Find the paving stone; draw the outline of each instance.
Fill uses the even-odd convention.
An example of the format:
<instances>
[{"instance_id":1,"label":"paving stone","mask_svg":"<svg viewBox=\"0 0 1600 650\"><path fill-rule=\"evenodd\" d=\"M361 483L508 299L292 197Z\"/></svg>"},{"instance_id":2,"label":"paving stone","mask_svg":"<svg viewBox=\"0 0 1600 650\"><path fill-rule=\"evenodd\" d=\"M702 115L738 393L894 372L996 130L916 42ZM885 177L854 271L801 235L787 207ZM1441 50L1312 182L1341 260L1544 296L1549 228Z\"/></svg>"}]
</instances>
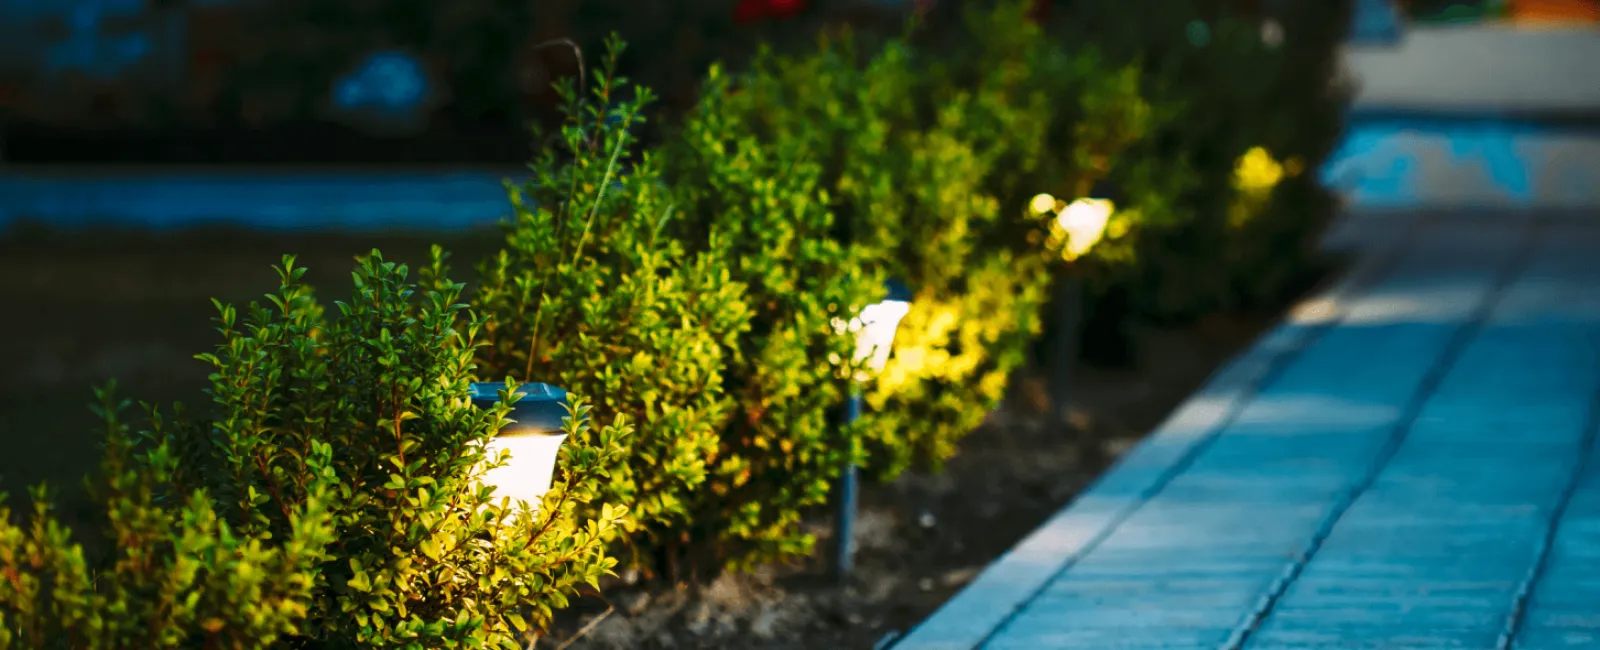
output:
<instances>
[{"instance_id":1,"label":"paving stone","mask_svg":"<svg viewBox=\"0 0 1600 650\"><path fill-rule=\"evenodd\" d=\"M1051 569L1038 534L1026 545L1033 568L1024 588L1003 588L998 577L1023 575L1024 569L1004 558L990 568L988 592L968 589L895 648L1248 648L1252 650L1439 650L1497 647L1509 628L1516 648L1600 647L1600 462L1593 430L1600 377L1600 234L1552 229L1513 235L1430 229L1365 289L1341 288L1336 319L1324 329L1282 330L1243 360L1280 359L1276 373L1258 373L1256 390L1229 392L1236 405L1184 407L1176 434L1157 432L1102 484L1119 489L1110 495L1093 490L1064 513L1083 508L1101 528L1069 530L1075 542Z\"/></svg>"}]
</instances>

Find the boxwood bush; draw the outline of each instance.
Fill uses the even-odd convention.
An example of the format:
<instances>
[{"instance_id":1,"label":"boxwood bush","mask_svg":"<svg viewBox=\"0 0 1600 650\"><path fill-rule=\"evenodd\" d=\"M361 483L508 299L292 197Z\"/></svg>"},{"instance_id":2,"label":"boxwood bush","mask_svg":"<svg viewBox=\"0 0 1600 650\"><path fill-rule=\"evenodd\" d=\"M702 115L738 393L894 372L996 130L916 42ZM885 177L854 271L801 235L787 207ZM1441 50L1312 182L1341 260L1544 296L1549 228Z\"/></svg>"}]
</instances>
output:
<instances>
[{"instance_id":1,"label":"boxwood bush","mask_svg":"<svg viewBox=\"0 0 1600 650\"><path fill-rule=\"evenodd\" d=\"M107 433L100 478L92 483L96 499L105 509L108 557L98 557L55 518L47 488L35 488L30 519L15 519L0 494L0 650L122 650L208 647L246 649L270 648L304 630L325 548L334 539L332 449L327 443L313 443L304 453L307 472L303 501L285 505L286 525L276 535L229 526L205 490L176 494L168 486L178 472L178 458L165 444L141 451L121 416L130 403L116 398L112 386L97 391L96 414L104 421ZM164 494L180 498L164 502Z\"/></svg>"},{"instance_id":2,"label":"boxwood bush","mask_svg":"<svg viewBox=\"0 0 1600 650\"><path fill-rule=\"evenodd\" d=\"M1026 209L1030 198L1043 190L1072 197L1108 174L1119 152L1141 137L1161 115L1142 97L1137 67L1108 65L1094 50L1066 48L1027 20L1022 2L969 13L960 46L939 51L898 38L873 48L847 34L825 39L814 52L786 56L764 51L745 72L730 78L714 73L699 110L685 128L702 161L733 155L739 168L761 177L764 159L787 157L783 178L817 176L814 186L797 186L793 201L818 200L816 215L832 214L831 221L811 236L841 242L866 273L901 278L916 291L912 312L903 320L891 364L867 392L872 412L862 426L876 474L885 478L914 465L937 466L1002 397L1010 373L1026 359L1029 343L1036 337L1058 257L1047 245L1048 221ZM700 202L703 213L745 224L755 217L729 211L726 200ZM685 184L702 194L727 195L727 179L709 178ZM766 245L751 254L782 258L784 247ZM787 181L766 182L781 189Z\"/></svg>"},{"instance_id":3,"label":"boxwood bush","mask_svg":"<svg viewBox=\"0 0 1600 650\"><path fill-rule=\"evenodd\" d=\"M186 495L202 489L216 501L217 514L239 535L285 540L307 525L302 510L319 501L324 480L333 531L326 558L307 573L312 598L297 642L313 648L392 648L516 647L543 627L581 584L594 585L616 563L605 552L613 527L626 517L626 505L596 502L599 488L621 456L629 425L620 417L591 428L583 399L574 397L556 482L540 503L527 508L495 496L480 478L506 459L486 457L485 445L507 420L508 404L482 410L472 404L470 389L483 321L458 301L464 285L448 281L442 252L438 250L414 280L406 266L384 261L377 251L361 259L352 276L354 290L329 319L289 255L278 268L281 288L244 312L219 304L218 328L224 340L213 353L198 356L212 367L209 409L154 411L143 438L157 450L172 449L168 494Z\"/></svg>"},{"instance_id":4,"label":"boxwood bush","mask_svg":"<svg viewBox=\"0 0 1600 650\"><path fill-rule=\"evenodd\" d=\"M41 489L30 525L0 513L0 647L174 647L209 641L237 647L512 647L538 632L583 584L598 586L620 545L632 564L679 577L679 565L744 568L808 555L815 542L801 525L847 463L864 464L879 478L941 463L999 400L1041 329L1052 285L1072 273L1089 276L1100 315L1170 322L1269 300L1304 274L1333 201L1312 175L1336 142L1342 97L1330 83L1347 2L1299 3L1279 20L1281 42L1258 16L1231 13L1224 2L1070 3L1048 23L1032 4L1009 0L968 9L953 41L930 40L935 28L873 43L838 33L798 55L763 51L743 71L710 70L696 105L661 150L642 150L636 136L653 96L615 75L622 46L615 38L594 78L559 86L566 118L533 165L534 180L508 189L513 211L502 251L479 265L477 290L465 298L438 249L417 276L373 253L357 265L352 296L329 317L286 257L278 291L241 313L220 304L208 409L151 408L142 432L129 434L107 393L106 501L117 548L108 571L92 572L84 551L52 517ZM532 508L496 499L479 479L497 461L482 452L509 412L472 406L469 381L502 379L559 383L576 397L554 488ZM892 359L881 377L865 376L842 324L882 296L889 277L916 290ZM1068 264L1050 210L1031 205L1033 196L1091 197L1111 188L1119 207L1094 254ZM858 378L867 379L868 416L850 428L833 417Z\"/></svg>"},{"instance_id":5,"label":"boxwood bush","mask_svg":"<svg viewBox=\"0 0 1600 650\"><path fill-rule=\"evenodd\" d=\"M686 211L663 181L654 152L637 150L636 134L652 97L647 89L630 87L613 73L623 45L614 39L590 89L561 85L568 120L533 166L534 179L510 190L515 217L507 224L504 249L484 263L474 305L491 319L479 358L488 373L553 382L594 398L602 421L623 416L636 428L625 459L603 486L608 501L632 506L627 526L634 564L674 572L678 557L727 509L739 508L707 483L727 465L741 463L740 450L728 446L721 434L736 407L734 391L725 386L724 374L737 340L749 326L744 286L721 258L675 236Z\"/></svg>"},{"instance_id":6,"label":"boxwood bush","mask_svg":"<svg viewBox=\"0 0 1600 650\"><path fill-rule=\"evenodd\" d=\"M1341 137L1347 93L1337 82L1338 46L1349 29L1350 1L1283 3L1276 15L1241 11L1231 1L1137 0L1133 9L1085 0L1068 2L1049 29L1061 39L1092 44L1112 60L1136 63L1148 72L1141 88L1157 102L1178 112L1124 152L1111 176L1113 183L1146 188L1127 192L1128 208L1145 214L1150 225L1137 239L1137 263L1106 266L1096 270L1095 293L1126 305L1115 317L1167 323L1186 322L1215 312L1259 306L1275 300L1321 268L1315 248L1337 205L1316 174Z\"/></svg>"},{"instance_id":7,"label":"boxwood bush","mask_svg":"<svg viewBox=\"0 0 1600 650\"><path fill-rule=\"evenodd\" d=\"M747 125L750 95L739 95L740 84L716 67L703 85L701 101L682 126L668 165L685 215L681 237L722 260L735 279L747 286L750 326L727 347L726 380L737 411L722 432L721 443L729 455L716 466L706 495L710 526L699 534L714 540L735 567L809 554L814 541L799 525L807 508L825 503L834 479L845 464L864 459L856 436L841 428L833 416L848 396L848 378L856 374L853 338L837 326L885 296L885 279L869 248L839 238L841 223L830 208L827 160L807 141L769 137Z\"/></svg>"},{"instance_id":8,"label":"boxwood bush","mask_svg":"<svg viewBox=\"0 0 1600 650\"><path fill-rule=\"evenodd\" d=\"M637 151L634 133L652 96L638 87L625 97L626 82L613 73L622 44L613 38L607 58L587 91L563 84L568 119L553 148L534 164L535 180L511 191L516 216L506 229L506 248L482 267L483 282L474 302L493 319L480 360L495 373L554 380L594 397L602 411L631 416L638 429L625 464L605 486L608 496L633 505L633 561L677 579L681 568L712 569L804 556L813 542L798 526L805 508L823 503L838 469L857 452L829 416L844 399L852 340L833 326L881 294L881 278L871 274L860 251L832 239L833 219L821 195L820 165L803 159L804 148L769 149L715 122L723 115L714 92L683 131L682 146L665 152Z\"/></svg>"}]
</instances>

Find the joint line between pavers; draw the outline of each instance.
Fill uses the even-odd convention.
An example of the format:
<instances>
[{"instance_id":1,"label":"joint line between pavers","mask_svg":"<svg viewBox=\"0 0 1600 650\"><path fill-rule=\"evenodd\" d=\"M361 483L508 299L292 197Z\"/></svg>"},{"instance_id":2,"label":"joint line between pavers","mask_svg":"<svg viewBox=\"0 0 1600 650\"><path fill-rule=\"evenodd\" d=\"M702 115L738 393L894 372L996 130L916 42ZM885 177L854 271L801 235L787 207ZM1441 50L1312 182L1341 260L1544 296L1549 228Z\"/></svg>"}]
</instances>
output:
<instances>
[{"instance_id":1,"label":"joint line between pavers","mask_svg":"<svg viewBox=\"0 0 1600 650\"><path fill-rule=\"evenodd\" d=\"M1345 318L1344 305L1391 272L1426 227L1420 220L1410 220L1387 241L1360 255L1356 265L1339 280L1312 294L1308 301L1327 307L1319 311L1320 317L1304 319L1294 316L1300 307L1291 310L1269 339L1279 336L1288 339L1266 348L1263 340L1213 374L1190 401L1210 397L1228 405L1243 405L1267 381L1270 368L1250 370L1249 365L1266 366L1285 360L1300 346L1307 345L1324 329L1331 328ZM1054 579L1100 543L1100 533L1115 529L1128 506L1120 508L1077 548L1067 551L1056 570L1035 585L1025 587L1023 597L989 595L1000 600L1000 607L994 609L994 621L958 625L959 632L943 622L947 619L967 617L957 607L996 570L1014 561L1010 556L1079 508L1082 496L1093 495L1097 486L1119 472L1120 461L1081 494L1078 503L1068 505L983 571L975 581L902 636L892 639L891 648L921 650L970 650L988 642ZM1198 445L1206 436L1217 435L1226 425L1222 413L1190 446ZM1158 492L1162 485L1157 475L1140 493L1140 497ZM1161 438L1169 424L1162 424L1151 436L1152 440ZM1180 417L1185 407L1180 407L1172 417ZM966 631L979 632L969 637Z\"/></svg>"},{"instance_id":2,"label":"joint line between pavers","mask_svg":"<svg viewBox=\"0 0 1600 650\"><path fill-rule=\"evenodd\" d=\"M1526 619L1528 604L1533 593L1549 569L1551 550L1560 531L1565 513L1592 461L1595 451L1594 447L1600 426L1600 390L1591 399L1585 422L1584 434L1580 447L1581 451L1572 473L1550 514L1546 529L1535 550L1535 557L1527 574L1519 584L1506 619L1504 628L1496 642L1496 650L1511 650Z\"/></svg>"},{"instance_id":3,"label":"joint line between pavers","mask_svg":"<svg viewBox=\"0 0 1600 650\"><path fill-rule=\"evenodd\" d=\"M1463 352L1483 329L1514 283L1528 265L1543 230L1541 223L1523 230L1523 241L1492 282L1490 291L1468 320L1454 332L1439 358L1429 370L1397 419L1394 429L1360 481L1334 502L1303 550L1289 563L1259 600L1256 607L1233 631L1220 650L1241 650L1270 615L1287 590L1298 578L1345 514L1361 495L1367 491L1399 450L1422 410L1454 367Z\"/></svg>"},{"instance_id":4,"label":"joint line between pavers","mask_svg":"<svg viewBox=\"0 0 1600 650\"><path fill-rule=\"evenodd\" d=\"M1308 348L1324 334L1344 321L1348 314L1344 307L1352 297L1362 293L1388 274L1409 249L1421 229L1412 224L1386 250L1375 254L1372 262L1354 271L1341 285L1333 289L1335 303L1340 305L1338 315L1306 327L1297 341L1271 359L1269 368L1229 403L1228 410L1207 432L1205 437L1192 445L1128 506L1124 507L1077 552L1070 555L1037 587L1016 605L975 645L976 649L985 647L1007 628L1025 608L1080 559L1093 551L1125 521L1162 492L1170 483L1187 470L1236 418L1259 391L1273 382Z\"/></svg>"}]
</instances>

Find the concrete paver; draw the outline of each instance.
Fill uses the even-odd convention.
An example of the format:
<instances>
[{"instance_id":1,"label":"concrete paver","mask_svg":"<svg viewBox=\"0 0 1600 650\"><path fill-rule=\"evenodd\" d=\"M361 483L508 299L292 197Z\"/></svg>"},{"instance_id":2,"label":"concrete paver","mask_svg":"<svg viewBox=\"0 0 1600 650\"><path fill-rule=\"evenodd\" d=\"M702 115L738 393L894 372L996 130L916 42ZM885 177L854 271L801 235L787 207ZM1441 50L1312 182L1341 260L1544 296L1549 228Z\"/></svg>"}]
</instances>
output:
<instances>
[{"instance_id":1,"label":"concrete paver","mask_svg":"<svg viewBox=\"0 0 1600 650\"><path fill-rule=\"evenodd\" d=\"M1257 369L1242 387L1238 364L1217 377L1225 392L1206 389L1086 494L986 572L894 648L1214 648L1268 650L1327 648L1592 648L1600 635L1600 469L1591 461L1600 373L1600 229L1576 223L1545 224L1531 220L1494 229L1431 227L1410 240L1356 288L1346 285L1327 300L1336 313L1316 327L1291 321L1238 362Z\"/></svg>"}]
</instances>

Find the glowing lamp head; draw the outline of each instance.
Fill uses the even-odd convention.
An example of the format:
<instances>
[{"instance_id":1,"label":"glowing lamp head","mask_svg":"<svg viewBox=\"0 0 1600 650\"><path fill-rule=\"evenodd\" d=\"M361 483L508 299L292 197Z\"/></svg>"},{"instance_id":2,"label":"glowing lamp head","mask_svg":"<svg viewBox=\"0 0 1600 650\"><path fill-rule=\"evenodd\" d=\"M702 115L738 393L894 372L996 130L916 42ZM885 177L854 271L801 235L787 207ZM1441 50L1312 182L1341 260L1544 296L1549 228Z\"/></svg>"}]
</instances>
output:
<instances>
[{"instance_id":1,"label":"glowing lamp head","mask_svg":"<svg viewBox=\"0 0 1600 650\"><path fill-rule=\"evenodd\" d=\"M888 294L884 300L868 305L850 322L835 321L835 325L839 330L853 333L855 340L854 358L856 362L865 364L875 372L881 372L887 364L899 323L909 312L911 306L909 290L899 283L892 281L887 284Z\"/></svg>"},{"instance_id":2,"label":"glowing lamp head","mask_svg":"<svg viewBox=\"0 0 1600 650\"><path fill-rule=\"evenodd\" d=\"M1051 213L1056 211L1058 207L1058 201L1053 195L1046 193L1042 193L1035 196L1030 200L1029 207L1032 212L1037 215L1042 215Z\"/></svg>"},{"instance_id":3,"label":"glowing lamp head","mask_svg":"<svg viewBox=\"0 0 1600 650\"><path fill-rule=\"evenodd\" d=\"M506 464L488 471L482 481L495 489L495 497L510 496L513 502L524 501L529 509L536 509L543 495L551 486L560 448L566 436L562 425L567 413L567 392L559 387L538 383L518 384L507 425L485 446L486 454L495 459L503 449L511 454ZM471 399L482 408L493 407L506 385L502 382L471 384Z\"/></svg>"},{"instance_id":4,"label":"glowing lamp head","mask_svg":"<svg viewBox=\"0 0 1600 650\"><path fill-rule=\"evenodd\" d=\"M1057 214L1055 222L1058 229L1066 237L1064 255L1068 261L1076 260L1085 254L1102 239L1115 208L1113 202L1107 199L1081 198L1072 202Z\"/></svg>"}]
</instances>

